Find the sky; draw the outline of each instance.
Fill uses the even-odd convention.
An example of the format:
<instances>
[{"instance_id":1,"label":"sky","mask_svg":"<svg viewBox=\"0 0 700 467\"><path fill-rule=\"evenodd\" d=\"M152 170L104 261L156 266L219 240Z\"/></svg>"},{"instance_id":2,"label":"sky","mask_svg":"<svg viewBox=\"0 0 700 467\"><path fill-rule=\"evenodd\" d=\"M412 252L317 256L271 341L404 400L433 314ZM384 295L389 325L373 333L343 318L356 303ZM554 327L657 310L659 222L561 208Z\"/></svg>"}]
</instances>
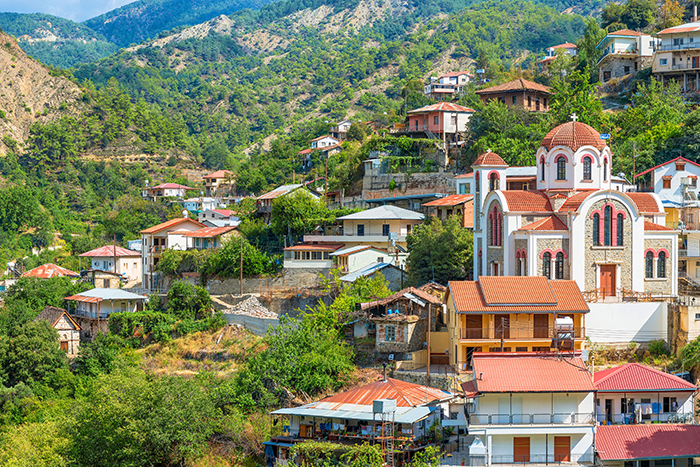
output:
<instances>
[{"instance_id":1,"label":"sky","mask_svg":"<svg viewBox=\"0 0 700 467\"><path fill-rule=\"evenodd\" d=\"M80 22L99 15L134 1L135 0L22 0L0 0L0 12L37 13L45 13L69 19Z\"/></svg>"}]
</instances>

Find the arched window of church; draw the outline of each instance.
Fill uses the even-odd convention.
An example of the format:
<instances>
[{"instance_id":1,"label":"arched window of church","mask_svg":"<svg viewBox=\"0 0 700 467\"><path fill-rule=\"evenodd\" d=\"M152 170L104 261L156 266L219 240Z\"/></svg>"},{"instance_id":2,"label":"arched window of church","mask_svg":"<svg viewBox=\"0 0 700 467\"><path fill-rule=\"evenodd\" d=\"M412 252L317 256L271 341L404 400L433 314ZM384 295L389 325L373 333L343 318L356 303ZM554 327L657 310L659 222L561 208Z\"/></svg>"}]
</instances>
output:
<instances>
[{"instance_id":1,"label":"arched window of church","mask_svg":"<svg viewBox=\"0 0 700 467\"><path fill-rule=\"evenodd\" d=\"M490 191L499 190L499 183L500 181L497 173L491 173L490 176L489 183L489 187Z\"/></svg>"},{"instance_id":2,"label":"arched window of church","mask_svg":"<svg viewBox=\"0 0 700 467\"><path fill-rule=\"evenodd\" d=\"M541 158L540 162L541 164L541 181L545 181L545 171L546 165L545 167L545 162L544 158Z\"/></svg>"},{"instance_id":3,"label":"arched window of church","mask_svg":"<svg viewBox=\"0 0 700 467\"><path fill-rule=\"evenodd\" d=\"M560 156L557 160L556 162L557 166L557 180L566 180L566 158L562 156Z\"/></svg>"},{"instance_id":4,"label":"arched window of church","mask_svg":"<svg viewBox=\"0 0 700 467\"><path fill-rule=\"evenodd\" d=\"M623 246L623 236L624 220L623 215L622 213L618 213L616 217L617 222L616 225L616 245L619 246Z\"/></svg>"},{"instance_id":5,"label":"arched window of church","mask_svg":"<svg viewBox=\"0 0 700 467\"><path fill-rule=\"evenodd\" d=\"M658 253L657 266L657 277L660 278L665 278L666 276L666 254L663 250Z\"/></svg>"},{"instance_id":6,"label":"arched window of church","mask_svg":"<svg viewBox=\"0 0 700 467\"><path fill-rule=\"evenodd\" d=\"M502 214L498 210L495 205L489 214L490 226L491 226L490 245L492 246L501 246L502 230Z\"/></svg>"},{"instance_id":7,"label":"arched window of church","mask_svg":"<svg viewBox=\"0 0 700 467\"><path fill-rule=\"evenodd\" d=\"M653 254L650 250L646 253L645 260L645 277L648 278L653 278L653 272L654 267L653 260Z\"/></svg>"},{"instance_id":8,"label":"arched window of church","mask_svg":"<svg viewBox=\"0 0 700 467\"><path fill-rule=\"evenodd\" d=\"M598 246L600 245L600 216L597 212L593 216L593 224L592 233L593 245Z\"/></svg>"},{"instance_id":9,"label":"arched window of church","mask_svg":"<svg viewBox=\"0 0 700 467\"><path fill-rule=\"evenodd\" d=\"M607 181L608 169L608 162L606 158L604 161L604 162L603 181Z\"/></svg>"},{"instance_id":10,"label":"arched window of church","mask_svg":"<svg viewBox=\"0 0 700 467\"><path fill-rule=\"evenodd\" d=\"M612 223L612 206L609 205L604 208L604 246L611 246L611 237L612 231L611 233Z\"/></svg>"},{"instance_id":11,"label":"arched window of church","mask_svg":"<svg viewBox=\"0 0 700 467\"><path fill-rule=\"evenodd\" d=\"M592 162L590 157L585 157L583 160L583 179L586 180L591 180L592 178L592 173L591 166Z\"/></svg>"},{"instance_id":12,"label":"arched window of church","mask_svg":"<svg viewBox=\"0 0 700 467\"><path fill-rule=\"evenodd\" d=\"M563 279L564 277L564 256L562 252L558 252L556 255L555 260L555 278L558 279Z\"/></svg>"},{"instance_id":13,"label":"arched window of church","mask_svg":"<svg viewBox=\"0 0 700 467\"><path fill-rule=\"evenodd\" d=\"M542 268L543 276L550 280L551 276L551 253L547 252L543 254L542 264Z\"/></svg>"}]
</instances>

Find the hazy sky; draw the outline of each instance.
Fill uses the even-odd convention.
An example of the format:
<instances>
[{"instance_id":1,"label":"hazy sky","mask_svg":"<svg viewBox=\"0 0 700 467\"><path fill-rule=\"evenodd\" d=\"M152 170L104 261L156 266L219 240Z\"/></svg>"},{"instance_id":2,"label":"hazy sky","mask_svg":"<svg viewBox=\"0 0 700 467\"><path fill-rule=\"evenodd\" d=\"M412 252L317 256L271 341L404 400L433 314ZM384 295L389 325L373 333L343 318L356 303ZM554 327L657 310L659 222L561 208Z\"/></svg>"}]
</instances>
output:
<instances>
[{"instance_id":1,"label":"hazy sky","mask_svg":"<svg viewBox=\"0 0 700 467\"><path fill-rule=\"evenodd\" d=\"M50 14L62 17L76 21L83 21L111 10L136 0L0 0L0 12L34 13L38 12Z\"/></svg>"}]
</instances>

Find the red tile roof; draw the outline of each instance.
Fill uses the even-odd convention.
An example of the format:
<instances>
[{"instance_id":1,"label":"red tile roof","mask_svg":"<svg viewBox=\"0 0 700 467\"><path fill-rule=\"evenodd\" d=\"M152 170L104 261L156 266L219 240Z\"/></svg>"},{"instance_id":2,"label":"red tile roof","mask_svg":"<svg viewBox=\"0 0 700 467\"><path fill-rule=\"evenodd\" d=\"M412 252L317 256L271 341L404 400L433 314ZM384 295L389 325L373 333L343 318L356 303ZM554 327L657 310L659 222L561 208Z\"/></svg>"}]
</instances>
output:
<instances>
[{"instance_id":1,"label":"red tile roof","mask_svg":"<svg viewBox=\"0 0 700 467\"><path fill-rule=\"evenodd\" d=\"M503 92L522 91L526 90L542 92L548 94L552 94L550 87L520 78L515 80L499 85L475 91L478 94L487 94Z\"/></svg>"},{"instance_id":2,"label":"red tile roof","mask_svg":"<svg viewBox=\"0 0 700 467\"><path fill-rule=\"evenodd\" d=\"M428 203L423 204L423 206L433 207L438 206L456 206L464 203L472 199L474 195L468 194L456 194L454 195L450 195L446 197L440 198L437 199Z\"/></svg>"},{"instance_id":3,"label":"red tile roof","mask_svg":"<svg viewBox=\"0 0 700 467\"><path fill-rule=\"evenodd\" d=\"M574 212L578 210L581 204L586 200L588 196L592 195L597 190L590 190L577 193L569 197L562 205L557 212Z\"/></svg>"},{"instance_id":4,"label":"red tile roof","mask_svg":"<svg viewBox=\"0 0 700 467\"><path fill-rule=\"evenodd\" d=\"M548 280L541 276L482 276L479 281L453 281L448 284L448 292L458 313L531 313L576 312L586 313L590 310L575 281L563 280ZM488 290L484 293L484 284Z\"/></svg>"},{"instance_id":5,"label":"red tile roof","mask_svg":"<svg viewBox=\"0 0 700 467\"><path fill-rule=\"evenodd\" d=\"M595 447L598 455L602 461L645 459L663 459L685 457L700 457L700 426L696 425L654 424L649 425L641 424L639 425L622 425L600 426L596 429Z\"/></svg>"},{"instance_id":6,"label":"red tile roof","mask_svg":"<svg viewBox=\"0 0 700 467\"><path fill-rule=\"evenodd\" d=\"M481 166L489 166L508 167L508 164L497 154L491 151L487 151L479 156L472 165L472 167Z\"/></svg>"},{"instance_id":7,"label":"red tile roof","mask_svg":"<svg viewBox=\"0 0 700 467\"><path fill-rule=\"evenodd\" d=\"M408 114L422 113L437 112L454 112L473 113L477 112L473 109L469 108L456 104L449 102L442 102L438 103L432 104L413 110L409 111Z\"/></svg>"},{"instance_id":8,"label":"red tile roof","mask_svg":"<svg viewBox=\"0 0 700 467\"><path fill-rule=\"evenodd\" d=\"M601 151L606 145L605 140L600 139L600 133L590 126L581 122L567 122L556 127L549 132L540 144L549 150L557 146L562 146L567 147L575 151L584 146L592 146Z\"/></svg>"},{"instance_id":9,"label":"red tile roof","mask_svg":"<svg viewBox=\"0 0 700 467\"><path fill-rule=\"evenodd\" d=\"M532 223L525 226L519 229L521 231L568 231L568 227L556 216L552 215L544 218Z\"/></svg>"},{"instance_id":10,"label":"red tile roof","mask_svg":"<svg viewBox=\"0 0 700 467\"><path fill-rule=\"evenodd\" d=\"M635 178L642 176L646 174L655 170L656 169L669 164L674 163L679 160L684 162L685 163L693 164L694 165L700 168L700 164L697 163L687 159L681 156L680 156L673 159L663 163L655 166L640 173L635 175Z\"/></svg>"},{"instance_id":11,"label":"red tile roof","mask_svg":"<svg viewBox=\"0 0 700 467\"><path fill-rule=\"evenodd\" d=\"M226 226L224 227L208 227L194 231L191 231L184 234L185 237L194 238L211 238L219 236L227 233L236 229L236 227L230 226Z\"/></svg>"},{"instance_id":12,"label":"red tile roof","mask_svg":"<svg viewBox=\"0 0 700 467\"><path fill-rule=\"evenodd\" d=\"M507 190L503 190L502 193L507 200L507 212L525 212L548 213L554 212L548 197L544 192L540 191Z\"/></svg>"},{"instance_id":13,"label":"red tile roof","mask_svg":"<svg viewBox=\"0 0 700 467\"><path fill-rule=\"evenodd\" d=\"M202 177L205 179L214 179L225 178L226 174L230 173L234 175L234 179L236 176L233 172L226 170L219 170Z\"/></svg>"},{"instance_id":14,"label":"red tile roof","mask_svg":"<svg viewBox=\"0 0 700 467\"><path fill-rule=\"evenodd\" d=\"M341 243L325 243L327 244L319 243L315 244L309 243L304 243L302 244L296 245L284 248L285 251L326 251L330 252L337 251L345 245Z\"/></svg>"},{"instance_id":15,"label":"red tile roof","mask_svg":"<svg viewBox=\"0 0 700 467\"><path fill-rule=\"evenodd\" d=\"M234 213L234 211L226 209L215 209L211 211L214 212L215 212L225 217L231 217Z\"/></svg>"},{"instance_id":16,"label":"red tile roof","mask_svg":"<svg viewBox=\"0 0 700 467\"><path fill-rule=\"evenodd\" d=\"M633 36L637 37L643 35L642 33L635 31L627 29L623 29L608 33L608 35L619 36Z\"/></svg>"},{"instance_id":17,"label":"red tile roof","mask_svg":"<svg viewBox=\"0 0 700 467\"><path fill-rule=\"evenodd\" d=\"M386 381L382 380L375 382L335 395L322 399L319 403L355 404L360 405L372 405L374 400L381 399L395 399L397 407L414 407L426 405L431 402L440 400L444 400L451 397L450 393L437 389L406 382L388 377Z\"/></svg>"},{"instance_id":18,"label":"red tile roof","mask_svg":"<svg viewBox=\"0 0 700 467\"><path fill-rule=\"evenodd\" d=\"M443 300L418 288L408 287L385 298L370 302L365 302L360 305L362 310L384 305L395 302L397 300L404 298L404 294L412 294L423 300L427 301L435 305L441 305Z\"/></svg>"},{"instance_id":19,"label":"red tile roof","mask_svg":"<svg viewBox=\"0 0 700 467\"><path fill-rule=\"evenodd\" d=\"M626 193L633 201L636 205L640 213L664 213L663 208L660 208L658 204L654 195L650 193L640 193L630 192Z\"/></svg>"},{"instance_id":20,"label":"red tile roof","mask_svg":"<svg viewBox=\"0 0 700 467\"><path fill-rule=\"evenodd\" d=\"M551 49L566 48L577 48L577 45L572 43L567 43L569 42L550 47Z\"/></svg>"},{"instance_id":21,"label":"red tile roof","mask_svg":"<svg viewBox=\"0 0 700 467\"><path fill-rule=\"evenodd\" d=\"M190 190L193 189L187 186L174 183L166 183L150 188L151 189L181 189Z\"/></svg>"},{"instance_id":22,"label":"red tile roof","mask_svg":"<svg viewBox=\"0 0 700 467\"><path fill-rule=\"evenodd\" d=\"M471 178L474 176L473 172L457 175L453 178Z\"/></svg>"},{"instance_id":23,"label":"red tile roof","mask_svg":"<svg viewBox=\"0 0 700 467\"><path fill-rule=\"evenodd\" d=\"M580 358L562 359L552 356L539 357L535 356L491 356L474 354L473 363L476 387L479 393L515 393L560 392L595 392L595 387L585 364Z\"/></svg>"},{"instance_id":24,"label":"red tile roof","mask_svg":"<svg viewBox=\"0 0 700 467\"><path fill-rule=\"evenodd\" d=\"M118 246L110 245L105 245L105 246L91 250L78 256L82 257L124 257L141 256L141 253L123 248Z\"/></svg>"},{"instance_id":25,"label":"red tile roof","mask_svg":"<svg viewBox=\"0 0 700 467\"><path fill-rule=\"evenodd\" d=\"M25 272L20 277L33 277L45 279L62 276L67 277L80 277L79 273L64 268L52 263L48 263Z\"/></svg>"},{"instance_id":26,"label":"red tile roof","mask_svg":"<svg viewBox=\"0 0 700 467\"><path fill-rule=\"evenodd\" d=\"M673 229L648 221L645 220L644 225L645 232L646 231L673 231Z\"/></svg>"},{"instance_id":27,"label":"red tile roof","mask_svg":"<svg viewBox=\"0 0 700 467\"><path fill-rule=\"evenodd\" d=\"M172 219L157 225L151 227L144 230L140 231L141 234L150 234L158 232L178 225L182 223L192 223L197 226L201 227L205 227L204 224L189 218L183 218L178 218Z\"/></svg>"},{"instance_id":28,"label":"red tile roof","mask_svg":"<svg viewBox=\"0 0 700 467\"><path fill-rule=\"evenodd\" d=\"M302 150L297 153L299 154L307 154L311 153L315 151L313 148L309 148Z\"/></svg>"},{"instance_id":29,"label":"red tile roof","mask_svg":"<svg viewBox=\"0 0 700 467\"><path fill-rule=\"evenodd\" d=\"M594 377L595 385L598 391L638 391L642 390L649 391L694 391L698 389L696 386L679 377L636 363L629 363L624 365L603 370L594 373Z\"/></svg>"},{"instance_id":30,"label":"red tile roof","mask_svg":"<svg viewBox=\"0 0 700 467\"><path fill-rule=\"evenodd\" d=\"M459 76L464 75L473 76L472 74L466 71L457 71L453 72L449 72L447 73L442 75L441 78L444 77L448 77Z\"/></svg>"}]
</instances>

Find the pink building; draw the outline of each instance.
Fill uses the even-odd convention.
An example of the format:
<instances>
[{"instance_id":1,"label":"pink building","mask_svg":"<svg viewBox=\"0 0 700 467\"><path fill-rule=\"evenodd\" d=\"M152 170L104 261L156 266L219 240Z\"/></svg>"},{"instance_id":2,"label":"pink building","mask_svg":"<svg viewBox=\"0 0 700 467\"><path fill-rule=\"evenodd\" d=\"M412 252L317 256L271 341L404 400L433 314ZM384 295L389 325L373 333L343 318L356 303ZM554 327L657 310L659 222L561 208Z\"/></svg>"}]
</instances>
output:
<instances>
[{"instance_id":1,"label":"pink building","mask_svg":"<svg viewBox=\"0 0 700 467\"><path fill-rule=\"evenodd\" d=\"M459 105L447 102L442 102L429 105L408 112L408 125L405 132L412 133L423 133L430 137L437 137L445 141L456 142L460 140L460 135L465 133L467 129L467 124L470 118L475 112L475 110Z\"/></svg>"}]
</instances>

